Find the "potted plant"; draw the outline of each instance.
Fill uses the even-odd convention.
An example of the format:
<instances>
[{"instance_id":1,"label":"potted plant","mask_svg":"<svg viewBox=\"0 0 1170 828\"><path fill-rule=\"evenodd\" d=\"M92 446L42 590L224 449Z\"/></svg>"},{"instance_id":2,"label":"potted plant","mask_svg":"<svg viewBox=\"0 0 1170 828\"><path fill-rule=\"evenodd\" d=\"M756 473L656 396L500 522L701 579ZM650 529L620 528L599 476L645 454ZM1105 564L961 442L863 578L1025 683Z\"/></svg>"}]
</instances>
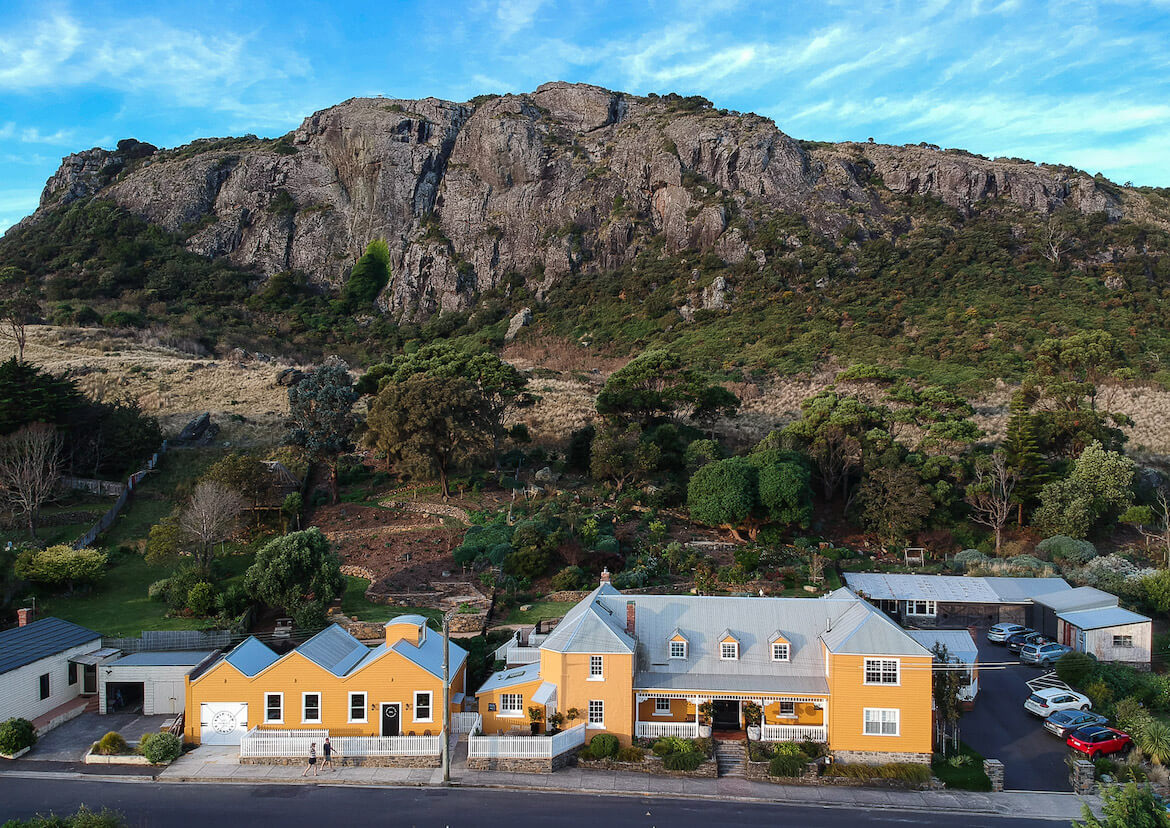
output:
<instances>
[{"instance_id":1,"label":"potted plant","mask_svg":"<svg viewBox=\"0 0 1170 828\"><path fill-rule=\"evenodd\" d=\"M531 732L534 736L539 734L541 723L544 717L544 711L542 707L537 706L533 706L526 709L530 723Z\"/></svg>"},{"instance_id":2,"label":"potted plant","mask_svg":"<svg viewBox=\"0 0 1170 828\"><path fill-rule=\"evenodd\" d=\"M548 715L546 720L549 727L548 733L551 735L560 732L561 726L565 719L565 715L559 712L555 712Z\"/></svg>"},{"instance_id":3,"label":"potted plant","mask_svg":"<svg viewBox=\"0 0 1170 828\"><path fill-rule=\"evenodd\" d=\"M711 737L711 725L714 713L714 705L712 701L708 700L700 704L698 709L700 722L699 723L699 736L703 738Z\"/></svg>"},{"instance_id":4,"label":"potted plant","mask_svg":"<svg viewBox=\"0 0 1170 828\"><path fill-rule=\"evenodd\" d=\"M760 705L754 702L746 702L743 707L743 715L747 728L747 735L749 740L759 741L761 734L761 724L763 715L763 711Z\"/></svg>"},{"instance_id":5,"label":"potted plant","mask_svg":"<svg viewBox=\"0 0 1170 828\"><path fill-rule=\"evenodd\" d=\"M580 718L580 712L576 707L565 710L565 720L569 725L571 727L574 721Z\"/></svg>"}]
</instances>

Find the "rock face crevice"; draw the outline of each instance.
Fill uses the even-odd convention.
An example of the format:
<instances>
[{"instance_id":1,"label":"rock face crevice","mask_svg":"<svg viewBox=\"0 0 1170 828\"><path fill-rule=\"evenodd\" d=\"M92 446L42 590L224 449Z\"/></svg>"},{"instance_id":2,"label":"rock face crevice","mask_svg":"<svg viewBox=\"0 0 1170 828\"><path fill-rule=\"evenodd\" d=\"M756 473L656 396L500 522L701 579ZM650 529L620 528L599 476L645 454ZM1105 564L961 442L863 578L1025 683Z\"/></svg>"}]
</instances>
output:
<instances>
[{"instance_id":1,"label":"rock face crevice","mask_svg":"<svg viewBox=\"0 0 1170 828\"><path fill-rule=\"evenodd\" d=\"M627 264L653 242L669 253L692 248L712 251L730 262L758 255L735 220L780 211L801 213L817 230L840 231L860 213L880 219L883 207L879 191L935 197L964 212L989 199L1003 199L1030 211L1048 212L1064 206L1121 217L1119 199L1083 173L923 148L860 144L819 145L807 150L762 116L726 112L669 98L641 98L586 85L549 83L528 94L495 97L474 105L437 100L352 99L307 117L300 127L278 141L207 141L168 151L129 141L114 151L95 149L69 156L44 188L40 211L90 196L109 199L184 238L190 251L225 258L268 275L295 268L319 284L339 286L370 240L384 238L390 246L394 276L378 301L383 311L403 319L472 307L478 295L520 275L539 295L568 274L612 269Z\"/></svg>"}]
</instances>

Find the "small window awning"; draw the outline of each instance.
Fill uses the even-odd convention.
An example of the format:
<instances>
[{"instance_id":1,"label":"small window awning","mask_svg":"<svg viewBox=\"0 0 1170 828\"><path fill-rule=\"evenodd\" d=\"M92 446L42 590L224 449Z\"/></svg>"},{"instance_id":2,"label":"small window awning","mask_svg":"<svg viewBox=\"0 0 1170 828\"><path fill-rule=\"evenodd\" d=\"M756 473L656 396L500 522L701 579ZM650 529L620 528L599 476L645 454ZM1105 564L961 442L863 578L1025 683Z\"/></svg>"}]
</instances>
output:
<instances>
[{"instance_id":1,"label":"small window awning","mask_svg":"<svg viewBox=\"0 0 1170 828\"><path fill-rule=\"evenodd\" d=\"M532 697L533 703L544 705L555 704L556 696L556 685L550 682L543 682L534 693Z\"/></svg>"},{"instance_id":2,"label":"small window awning","mask_svg":"<svg viewBox=\"0 0 1170 828\"><path fill-rule=\"evenodd\" d=\"M121 655L121 650L113 648L102 648L97 650L70 658L69 661L73 663L90 666L96 666Z\"/></svg>"}]
</instances>

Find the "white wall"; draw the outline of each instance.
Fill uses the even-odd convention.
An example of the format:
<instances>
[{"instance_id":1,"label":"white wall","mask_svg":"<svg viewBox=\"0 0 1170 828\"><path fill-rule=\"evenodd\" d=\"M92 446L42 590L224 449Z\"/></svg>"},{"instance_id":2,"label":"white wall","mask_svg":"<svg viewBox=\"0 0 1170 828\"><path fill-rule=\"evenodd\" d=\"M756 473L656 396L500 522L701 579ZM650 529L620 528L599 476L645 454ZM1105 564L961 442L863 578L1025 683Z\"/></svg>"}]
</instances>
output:
<instances>
[{"instance_id":1,"label":"white wall","mask_svg":"<svg viewBox=\"0 0 1170 828\"><path fill-rule=\"evenodd\" d=\"M83 666L77 665L77 682L73 685L68 685L68 659L97 650L102 645L99 638L91 642L64 651L0 675L0 722L14 716L32 720L80 695L83 682ZM50 674L50 696L44 700L40 700L39 677L46 673Z\"/></svg>"},{"instance_id":2,"label":"white wall","mask_svg":"<svg viewBox=\"0 0 1170 828\"><path fill-rule=\"evenodd\" d=\"M1152 623L1144 622L1086 631L1085 635L1087 651L1093 654L1101 661L1149 664L1151 658L1152 640ZM1133 637L1133 648L1120 648L1112 646L1114 635L1128 635Z\"/></svg>"},{"instance_id":3,"label":"white wall","mask_svg":"<svg viewBox=\"0 0 1170 828\"><path fill-rule=\"evenodd\" d=\"M178 683L177 711L182 712L185 704L185 676L192 671L193 666L126 666L122 667L107 665L98 669L100 706L99 710L104 714L107 710L107 683L135 682L144 684L143 715L154 715L155 685L161 683Z\"/></svg>"}]
</instances>

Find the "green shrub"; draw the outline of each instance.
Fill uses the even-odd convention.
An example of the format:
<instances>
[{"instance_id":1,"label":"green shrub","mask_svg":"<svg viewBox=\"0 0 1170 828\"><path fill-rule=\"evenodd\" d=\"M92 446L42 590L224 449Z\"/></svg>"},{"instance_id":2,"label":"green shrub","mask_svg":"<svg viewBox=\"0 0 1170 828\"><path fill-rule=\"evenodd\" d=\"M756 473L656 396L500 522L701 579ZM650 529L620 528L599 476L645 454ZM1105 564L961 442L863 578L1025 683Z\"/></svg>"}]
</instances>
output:
<instances>
[{"instance_id":1,"label":"green shrub","mask_svg":"<svg viewBox=\"0 0 1170 828\"><path fill-rule=\"evenodd\" d=\"M799 752L794 754L777 754L771 760L769 766L769 774L778 777L797 777L803 774L808 762L808 757Z\"/></svg>"},{"instance_id":2,"label":"green shrub","mask_svg":"<svg viewBox=\"0 0 1170 828\"><path fill-rule=\"evenodd\" d=\"M635 746L621 748L617 754L617 760L623 762L632 762L636 763L644 761L645 756L645 752L642 748Z\"/></svg>"},{"instance_id":3,"label":"green shrub","mask_svg":"<svg viewBox=\"0 0 1170 828\"><path fill-rule=\"evenodd\" d=\"M835 763L825 767L824 775L857 779L895 779L920 784L930 783L931 769L929 765L913 763L891 763L878 765Z\"/></svg>"},{"instance_id":4,"label":"green shrub","mask_svg":"<svg viewBox=\"0 0 1170 828\"><path fill-rule=\"evenodd\" d=\"M1067 684L1075 688L1083 687L1089 680L1097 668L1097 661L1087 654L1078 652L1069 652L1057 660L1055 668L1058 677Z\"/></svg>"},{"instance_id":5,"label":"green shrub","mask_svg":"<svg viewBox=\"0 0 1170 828\"><path fill-rule=\"evenodd\" d=\"M603 535L597 539L595 550L599 553L605 555L611 555L615 556L621 553L618 540L614 536L608 535Z\"/></svg>"},{"instance_id":6,"label":"green shrub","mask_svg":"<svg viewBox=\"0 0 1170 828\"><path fill-rule=\"evenodd\" d=\"M694 740L671 736L659 738L653 745L652 750L655 755L664 756L674 753L701 752L701 748Z\"/></svg>"},{"instance_id":7,"label":"green shrub","mask_svg":"<svg viewBox=\"0 0 1170 828\"><path fill-rule=\"evenodd\" d=\"M677 752L666 755L663 760L665 769L679 771L692 771L698 768L704 762L706 758L702 753L696 752Z\"/></svg>"},{"instance_id":8,"label":"green shrub","mask_svg":"<svg viewBox=\"0 0 1170 828\"><path fill-rule=\"evenodd\" d=\"M188 592L187 599L187 607L196 616L207 616L211 614L215 606L216 594L215 589L209 582L201 581L192 586Z\"/></svg>"},{"instance_id":9,"label":"green shrub","mask_svg":"<svg viewBox=\"0 0 1170 828\"><path fill-rule=\"evenodd\" d=\"M22 718L11 718L0 724L0 752L11 755L27 747L31 747L36 741L36 732L31 722Z\"/></svg>"},{"instance_id":10,"label":"green shrub","mask_svg":"<svg viewBox=\"0 0 1170 828\"><path fill-rule=\"evenodd\" d=\"M616 756L619 750L620 744L616 736L609 734L598 734L591 739L589 749L591 754L597 758L606 758Z\"/></svg>"},{"instance_id":11,"label":"green shrub","mask_svg":"<svg viewBox=\"0 0 1170 828\"><path fill-rule=\"evenodd\" d=\"M139 744L138 751L153 764L161 764L171 762L178 758L182 751L182 740L174 734L167 732L145 734Z\"/></svg>"},{"instance_id":12,"label":"green shrub","mask_svg":"<svg viewBox=\"0 0 1170 828\"><path fill-rule=\"evenodd\" d=\"M124 828L127 824L121 813L104 808L100 811L92 811L83 804L74 814L64 817L53 814L47 816L39 814L26 820L11 819L3 823L3 828Z\"/></svg>"},{"instance_id":13,"label":"green shrub","mask_svg":"<svg viewBox=\"0 0 1170 828\"><path fill-rule=\"evenodd\" d=\"M116 755L125 754L130 752L129 747L125 739L118 732L111 731L106 734L97 742L96 753L103 755Z\"/></svg>"},{"instance_id":14,"label":"green shrub","mask_svg":"<svg viewBox=\"0 0 1170 828\"><path fill-rule=\"evenodd\" d=\"M827 746L824 742L807 741L799 743L801 751L811 759L819 758L827 754Z\"/></svg>"},{"instance_id":15,"label":"green shrub","mask_svg":"<svg viewBox=\"0 0 1170 828\"><path fill-rule=\"evenodd\" d=\"M773 754L779 756L789 756L808 755L803 749L802 745L794 742L781 742L775 744L773 748Z\"/></svg>"},{"instance_id":16,"label":"green shrub","mask_svg":"<svg viewBox=\"0 0 1170 828\"><path fill-rule=\"evenodd\" d=\"M1093 544L1089 541L1076 539L1062 535L1056 535L1041 541L1036 545L1036 551L1042 554L1046 554L1050 559L1069 567L1076 567L1083 566L1096 557L1098 553Z\"/></svg>"},{"instance_id":17,"label":"green shrub","mask_svg":"<svg viewBox=\"0 0 1170 828\"><path fill-rule=\"evenodd\" d=\"M104 316L102 320L103 326L109 328L128 327L141 328L145 326L146 322L144 317L140 314L136 312L117 310L109 313Z\"/></svg>"},{"instance_id":18,"label":"green shrub","mask_svg":"<svg viewBox=\"0 0 1170 828\"><path fill-rule=\"evenodd\" d=\"M580 567L571 565L564 568L552 577L550 584L552 591L572 590L578 590L585 578L585 573Z\"/></svg>"},{"instance_id":19,"label":"green shrub","mask_svg":"<svg viewBox=\"0 0 1170 828\"><path fill-rule=\"evenodd\" d=\"M170 579L164 578L151 583L147 592L149 600L162 602L167 599L168 592L170 585Z\"/></svg>"}]
</instances>

